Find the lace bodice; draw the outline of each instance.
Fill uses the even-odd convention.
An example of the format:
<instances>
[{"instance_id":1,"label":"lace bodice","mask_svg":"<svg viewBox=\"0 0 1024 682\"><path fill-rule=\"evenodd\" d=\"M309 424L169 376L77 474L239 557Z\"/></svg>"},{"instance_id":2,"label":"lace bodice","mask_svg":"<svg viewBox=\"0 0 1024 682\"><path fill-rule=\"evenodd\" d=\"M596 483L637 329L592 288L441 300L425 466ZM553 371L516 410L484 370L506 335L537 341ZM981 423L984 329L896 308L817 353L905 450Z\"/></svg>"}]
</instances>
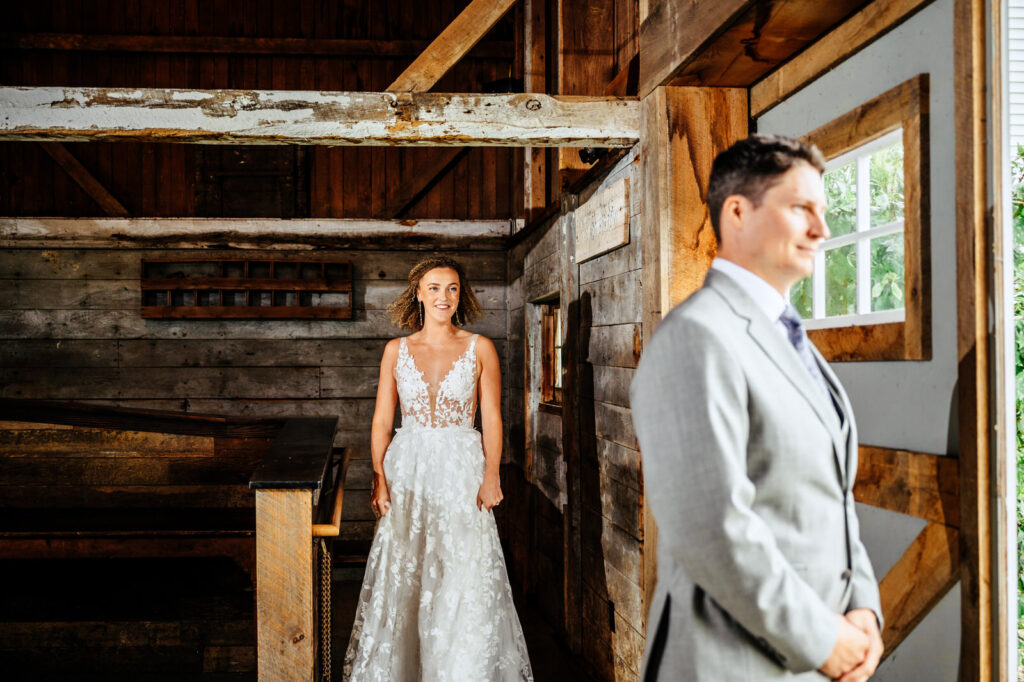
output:
<instances>
[{"instance_id":1,"label":"lace bodice","mask_svg":"<svg viewBox=\"0 0 1024 682\"><path fill-rule=\"evenodd\" d=\"M430 428L461 427L472 428L476 404L477 364L475 349L478 335L474 334L466 350L456 360L448 371L436 386L431 385L417 366L412 354L408 348L405 336L401 339L395 369L395 376L401 405L403 425L414 424Z\"/></svg>"}]
</instances>

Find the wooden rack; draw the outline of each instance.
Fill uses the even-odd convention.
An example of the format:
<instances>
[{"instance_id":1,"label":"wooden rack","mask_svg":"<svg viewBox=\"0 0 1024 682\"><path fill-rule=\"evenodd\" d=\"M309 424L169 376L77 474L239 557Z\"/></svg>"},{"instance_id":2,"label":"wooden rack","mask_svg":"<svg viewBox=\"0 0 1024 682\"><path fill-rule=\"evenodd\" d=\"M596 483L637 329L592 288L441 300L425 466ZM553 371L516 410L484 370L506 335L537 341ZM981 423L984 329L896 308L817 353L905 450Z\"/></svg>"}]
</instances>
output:
<instances>
[{"instance_id":1,"label":"wooden rack","mask_svg":"<svg viewBox=\"0 0 1024 682\"><path fill-rule=\"evenodd\" d=\"M321 259L233 259L209 258L166 259L142 259L141 276L141 317L152 319L219 319L352 319L352 269L350 261Z\"/></svg>"}]
</instances>

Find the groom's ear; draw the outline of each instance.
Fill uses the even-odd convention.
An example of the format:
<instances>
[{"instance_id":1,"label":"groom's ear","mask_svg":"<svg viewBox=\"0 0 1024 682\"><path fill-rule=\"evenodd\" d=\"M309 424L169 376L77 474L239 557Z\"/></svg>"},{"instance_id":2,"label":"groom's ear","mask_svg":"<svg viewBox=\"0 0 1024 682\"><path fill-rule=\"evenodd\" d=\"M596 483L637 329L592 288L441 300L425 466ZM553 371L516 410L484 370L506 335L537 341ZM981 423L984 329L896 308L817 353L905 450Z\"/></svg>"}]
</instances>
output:
<instances>
[{"instance_id":1,"label":"groom's ear","mask_svg":"<svg viewBox=\"0 0 1024 682\"><path fill-rule=\"evenodd\" d=\"M721 214L719 218L720 234L724 234L726 229L738 230L742 230L743 226L743 219L746 213L752 206L751 202L745 196L738 194L727 196L722 205Z\"/></svg>"}]
</instances>

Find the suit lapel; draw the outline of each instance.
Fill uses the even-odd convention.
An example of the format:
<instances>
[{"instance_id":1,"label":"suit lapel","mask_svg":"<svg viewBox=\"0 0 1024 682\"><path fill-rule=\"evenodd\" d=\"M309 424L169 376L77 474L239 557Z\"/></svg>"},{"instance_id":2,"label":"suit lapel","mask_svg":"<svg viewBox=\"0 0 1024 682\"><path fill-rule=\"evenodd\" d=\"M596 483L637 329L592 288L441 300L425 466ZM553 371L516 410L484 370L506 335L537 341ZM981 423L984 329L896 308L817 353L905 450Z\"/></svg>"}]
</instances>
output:
<instances>
[{"instance_id":1,"label":"suit lapel","mask_svg":"<svg viewBox=\"0 0 1024 682\"><path fill-rule=\"evenodd\" d=\"M774 325L737 283L727 275L710 270L706 283L723 296L736 313L748 321L747 331L753 340L804 398L830 434L840 479L845 486L847 468L848 448L845 444L839 419L833 407L825 402L813 379L794 348L780 333ZM829 368L827 376L834 386L839 386L835 377ZM820 367L824 363L814 348Z\"/></svg>"}]
</instances>

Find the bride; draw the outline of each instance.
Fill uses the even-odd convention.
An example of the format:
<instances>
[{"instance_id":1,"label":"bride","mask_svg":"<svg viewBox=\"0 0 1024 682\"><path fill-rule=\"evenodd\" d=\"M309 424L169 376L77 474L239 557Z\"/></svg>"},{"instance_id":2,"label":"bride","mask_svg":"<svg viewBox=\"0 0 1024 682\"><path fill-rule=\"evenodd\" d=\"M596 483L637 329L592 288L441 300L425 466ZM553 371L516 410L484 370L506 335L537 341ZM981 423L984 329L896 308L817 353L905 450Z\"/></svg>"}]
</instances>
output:
<instances>
[{"instance_id":1,"label":"bride","mask_svg":"<svg viewBox=\"0 0 1024 682\"><path fill-rule=\"evenodd\" d=\"M492 341L455 326L474 321L482 311L459 263L449 257L426 257L410 270L408 287L389 309L395 324L415 331L407 337L390 340L383 353L371 438L374 489L370 500L379 521L369 555L344 668L344 680L383 682L523 681L533 679L522 631L513 602L492 508L503 500L498 477L502 443L499 360ZM396 402L401 401L402 424L391 437ZM472 427L478 401L483 434Z\"/></svg>"}]
</instances>

